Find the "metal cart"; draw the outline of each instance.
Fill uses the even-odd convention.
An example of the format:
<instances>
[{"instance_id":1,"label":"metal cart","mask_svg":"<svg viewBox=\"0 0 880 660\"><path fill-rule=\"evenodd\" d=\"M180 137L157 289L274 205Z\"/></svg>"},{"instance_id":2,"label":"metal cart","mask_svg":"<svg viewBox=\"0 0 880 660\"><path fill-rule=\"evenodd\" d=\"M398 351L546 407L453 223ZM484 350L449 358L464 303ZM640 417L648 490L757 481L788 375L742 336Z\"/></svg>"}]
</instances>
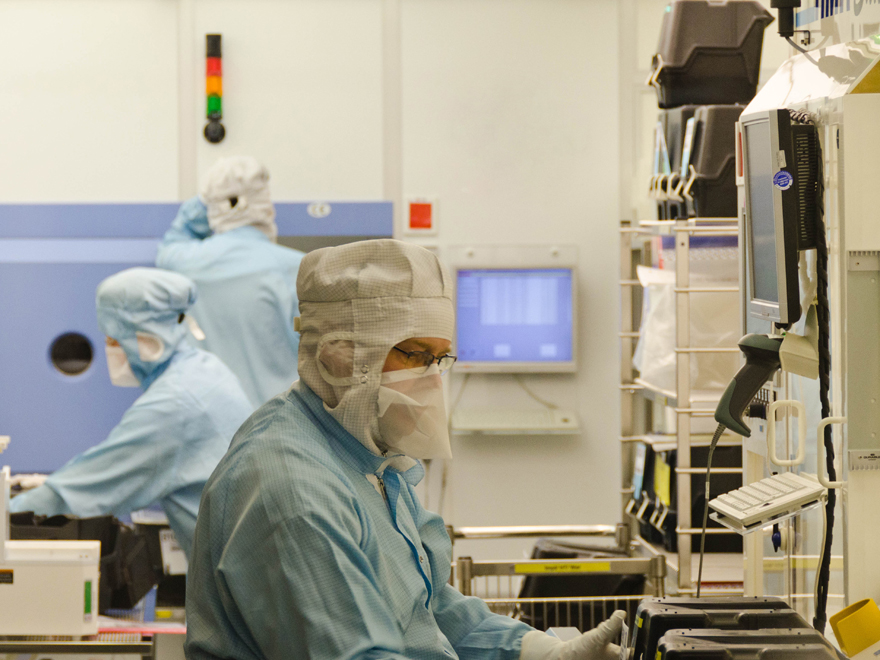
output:
<instances>
[{"instance_id":1,"label":"metal cart","mask_svg":"<svg viewBox=\"0 0 880 660\"><path fill-rule=\"evenodd\" d=\"M620 553L620 557L557 559L525 559L513 561L476 561L466 556L458 557L454 563L454 583L463 594L481 597L493 612L521 620L539 629L561 626L572 626L584 631L594 628L616 610L625 610L631 623L638 603L646 597L665 595L667 567L663 556L632 557L635 546L631 543L628 525L571 525L566 526L494 527L449 527L451 540L463 540L535 537L601 537L614 539L616 544L608 546L609 551ZM629 593L614 595L534 598L521 596L525 580L536 576L573 578L586 575L600 580L615 576L638 576L644 579L643 593Z\"/></svg>"}]
</instances>

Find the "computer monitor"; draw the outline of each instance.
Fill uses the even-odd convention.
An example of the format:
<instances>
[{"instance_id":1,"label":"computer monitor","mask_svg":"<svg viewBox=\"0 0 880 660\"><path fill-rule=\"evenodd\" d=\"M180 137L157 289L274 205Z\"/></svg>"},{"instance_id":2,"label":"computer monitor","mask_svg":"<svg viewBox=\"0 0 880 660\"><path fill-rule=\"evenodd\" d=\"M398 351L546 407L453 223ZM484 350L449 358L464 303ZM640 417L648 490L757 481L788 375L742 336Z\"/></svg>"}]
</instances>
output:
<instances>
[{"instance_id":1,"label":"computer monitor","mask_svg":"<svg viewBox=\"0 0 880 660\"><path fill-rule=\"evenodd\" d=\"M750 315L786 327L800 319L800 308L798 277L798 251L815 248L817 223L816 198L818 164L815 126L794 123L787 108L746 114L740 118L743 173L745 192L745 250L747 273L748 310Z\"/></svg>"},{"instance_id":2,"label":"computer monitor","mask_svg":"<svg viewBox=\"0 0 880 660\"><path fill-rule=\"evenodd\" d=\"M767 628L810 628L809 624L783 600L775 598L751 598L747 597L707 598L668 597L657 599L647 599L641 602L636 614L636 625L632 634L632 653L630 657L634 660L654 660L660 640L670 630L688 629L757 630Z\"/></svg>"},{"instance_id":3,"label":"computer monitor","mask_svg":"<svg viewBox=\"0 0 880 660\"><path fill-rule=\"evenodd\" d=\"M516 373L572 372L576 367L576 250L572 245L564 248L520 247L486 247L452 248L450 257L455 284L456 328L454 352L458 357L456 371Z\"/></svg>"}]
</instances>

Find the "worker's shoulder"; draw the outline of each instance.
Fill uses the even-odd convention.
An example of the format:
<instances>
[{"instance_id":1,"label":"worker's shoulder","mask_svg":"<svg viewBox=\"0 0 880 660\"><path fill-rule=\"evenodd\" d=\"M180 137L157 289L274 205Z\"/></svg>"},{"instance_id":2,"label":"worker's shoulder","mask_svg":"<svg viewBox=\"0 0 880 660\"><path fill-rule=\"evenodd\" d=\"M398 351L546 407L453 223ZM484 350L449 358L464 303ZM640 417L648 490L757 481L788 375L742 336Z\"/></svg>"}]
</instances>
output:
<instances>
[{"instance_id":1,"label":"worker's shoulder","mask_svg":"<svg viewBox=\"0 0 880 660\"><path fill-rule=\"evenodd\" d=\"M213 399L237 403L248 400L235 375L221 359L212 353L198 348L187 347L178 351L165 373L160 378L168 389L180 391L183 395L202 400ZM247 406L253 411L248 402Z\"/></svg>"},{"instance_id":2,"label":"worker's shoulder","mask_svg":"<svg viewBox=\"0 0 880 660\"><path fill-rule=\"evenodd\" d=\"M205 498L224 497L227 514L236 515L245 510L275 523L296 518L313 518L340 507L351 512L356 518L357 500L351 477L329 447L329 442L305 410L282 394L262 406L243 424L233 439L229 449L206 487Z\"/></svg>"},{"instance_id":3,"label":"worker's shoulder","mask_svg":"<svg viewBox=\"0 0 880 660\"><path fill-rule=\"evenodd\" d=\"M276 267L288 269L298 269L305 254L299 251L273 242L262 241L249 241L245 243L250 249L271 261ZM270 266L270 262L266 261L266 267Z\"/></svg>"},{"instance_id":4,"label":"worker's shoulder","mask_svg":"<svg viewBox=\"0 0 880 660\"><path fill-rule=\"evenodd\" d=\"M165 370L139 398L133 408L147 410L161 410L163 415L182 424L188 420L197 424L212 423L229 438L243 421L253 412L253 407L235 375L217 356L199 349L188 347L178 350Z\"/></svg>"},{"instance_id":5,"label":"worker's shoulder","mask_svg":"<svg viewBox=\"0 0 880 660\"><path fill-rule=\"evenodd\" d=\"M289 273L295 276L304 256L302 252L270 242L263 237L257 238L249 235L237 236L233 231L226 234L215 235L203 241L199 253L193 253L185 264L181 261L180 268L198 280L227 280L249 275L273 272Z\"/></svg>"},{"instance_id":6,"label":"worker's shoulder","mask_svg":"<svg viewBox=\"0 0 880 660\"><path fill-rule=\"evenodd\" d=\"M263 478L277 476L281 483L299 482L303 484L317 483L323 481L338 481L341 474L337 467L337 461L320 426L303 403L283 393L268 401L250 416L240 428L234 437L227 457L230 463L236 463L239 471L258 471Z\"/></svg>"}]
</instances>

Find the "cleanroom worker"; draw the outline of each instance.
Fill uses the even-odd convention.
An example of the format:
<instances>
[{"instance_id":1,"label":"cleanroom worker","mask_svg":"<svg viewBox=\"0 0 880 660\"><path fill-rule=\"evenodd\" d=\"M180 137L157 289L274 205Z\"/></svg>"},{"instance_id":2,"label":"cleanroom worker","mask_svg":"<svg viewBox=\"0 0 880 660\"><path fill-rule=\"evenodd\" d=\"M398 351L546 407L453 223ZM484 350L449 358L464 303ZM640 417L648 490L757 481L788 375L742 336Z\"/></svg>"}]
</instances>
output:
<instances>
[{"instance_id":1,"label":"cleanroom worker","mask_svg":"<svg viewBox=\"0 0 880 660\"><path fill-rule=\"evenodd\" d=\"M206 334L199 346L218 355L238 377L253 406L257 407L273 396L288 389L297 378L297 357L298 337L293 328L293 320L297 313L296 278L303 253L276 244L277 230L274 207L270 199L268 170L254 158L241 156L221 159L207 171L200 188L200 194L183 204L159 248L157 266L185 274L197 284L200 296L191 313Z\"/></svg>"},{"instance_id":2,"label":"cleanroom worker","mask_svg":"<svg viewBox=\"0 0 880 660\"><path fill-rule=\"evenodd\" d=\"M440 373L455 361L449 353L453 327L452 282L435 255L421 247L392 240L374 240L312 251L303 261L298 280L300 311L299 382L263 406L243 425L205 489L188 577L186 657L190 660L227 659L247 660L407 658L432 659L611 660L620 650L610 642L619 635L624 613L617 613L596 630L564 643L511 618L491 613L480 599L464 596L448 584L452 547L442 518L421 507L414 488L425 474L418 459L451 457Z\"/></svg>"},{"instance_id":3,"label":"cleanroom worker","mask_svg":"<svg viewBox=\"0 0 880 660\"><path fill-rule=\"evenodd\" d=\"M191 347L184 340L190 328L185 315L197 296L194 283L182 275L153 268L131 268L105 279L97 288L97 313L100 330L107 336L106 353L111 383L123 387L142 387L144 391L104 441L76 457L46 479L43 485L13 498L10 507L13 512L30 511L46 516L61 514L88 517L112 514L122 516L159 502L180 545L189 558L202 487L226 451L235 432L253 409L233 373L214 355Z\"/></svg>"}]
</instances>

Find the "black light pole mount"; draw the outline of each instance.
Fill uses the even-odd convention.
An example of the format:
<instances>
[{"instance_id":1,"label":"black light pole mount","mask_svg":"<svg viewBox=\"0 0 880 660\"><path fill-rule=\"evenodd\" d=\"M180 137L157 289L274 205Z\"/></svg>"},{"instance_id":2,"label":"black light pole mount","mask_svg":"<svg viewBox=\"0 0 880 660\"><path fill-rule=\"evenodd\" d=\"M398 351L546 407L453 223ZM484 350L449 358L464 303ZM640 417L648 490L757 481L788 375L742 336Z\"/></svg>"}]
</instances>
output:
<instances>
[{"instance_id":1,"label":"black light pole mount","mask_svg":"<svg viewBox=\"0 0 880 660\"><path fill-rule=\"evenodd\" d=\"M801 0L771 0L770 6L779 10L778 32L781 37L788 38L792 38L795 32L794 9L801 7Z\"/></svg>"}]
</instances>

